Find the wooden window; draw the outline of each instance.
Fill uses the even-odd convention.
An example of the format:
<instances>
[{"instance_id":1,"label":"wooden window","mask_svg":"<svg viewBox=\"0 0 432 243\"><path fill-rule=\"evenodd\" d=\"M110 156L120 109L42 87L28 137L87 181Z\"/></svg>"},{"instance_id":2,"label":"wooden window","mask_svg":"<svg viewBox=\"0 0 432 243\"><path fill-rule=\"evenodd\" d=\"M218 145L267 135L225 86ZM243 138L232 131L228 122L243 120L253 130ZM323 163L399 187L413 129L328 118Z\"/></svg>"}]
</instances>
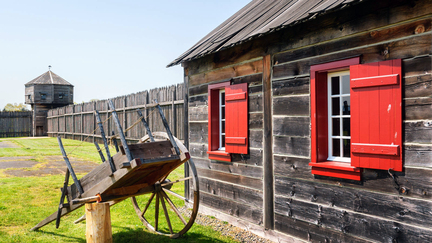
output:
<instances>
[{"instance_id":1,"label":"wooden window","mask_svg":"<svg viewBox=\"0 0 432 243\"><path fill-rule=\"evenodd\" d=\"M355 180L360 180L361 168L384 169L392 169L396 171L402 171L401 138L402 128L401 109L401 59L367 64L359 64L360 58L358 57L324 64L311 66L311 158L312 174ZM350 75L349 86L347 80L346 75ZM349 68L349 72L339 72Z\"/></svg>"},{"instance_id":2,"label":"wooden window","mask_svg":"<svg viewBox=\"0 0 432 243\"><path fill-rule=\"evenodd\" d=\"M46 100L46 93L40 93L42 92L39 93L41 97L41 100Z\"/></svg>"},{"instance_id":3,"label":"wooden window","mask_svg":"<svg viewBox=\"0 0 432 243\"><path fill-rule=\"evenodd\" d=\"M208 134L209 139L208 150L209 159L225 161L231 161L231 157L230 153L235 153L248 154L248 105L247 84L243 84L231 85L229 81L217 84L209 85L208 90L209 93Z\"/></svg>"},{"instance_id":4,"label":"wooden window","mask_svg":"<svg viewBox=\"0 0 432 243\"><path fill-rule=\"evenodd\" d=\"M349 69L345 71L333 72L329 72L327 81L328 85L328 151L328 156L327 160L331 161L350 162L350 76Z\"/></svg>"},{"instance_id":5,"label":"wooden window","mask_svg":"<svg viewBox=\"0 0 432 243\"><path fill-rule=\"evenodd\" d=\"M219 92L219 146L218 150L222 150L225 151L225 91L224 89L220 89Z\"/></svg>"}]
</instances>

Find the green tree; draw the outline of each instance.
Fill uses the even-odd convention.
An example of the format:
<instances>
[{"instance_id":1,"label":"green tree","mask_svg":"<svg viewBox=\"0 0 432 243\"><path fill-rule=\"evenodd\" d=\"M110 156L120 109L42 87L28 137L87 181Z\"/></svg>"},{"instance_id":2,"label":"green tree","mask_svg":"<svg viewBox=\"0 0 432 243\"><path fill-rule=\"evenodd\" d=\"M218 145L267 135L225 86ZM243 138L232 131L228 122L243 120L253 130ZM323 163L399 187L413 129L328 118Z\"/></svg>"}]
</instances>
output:
<instances>
[{"instance_id":1,"label":"green tree","mask_svg":"<svg viewBox=\"0 0 432 243\"><path fill-rule=\"evenodd\" d=\"M15 103L13 104L9 103L7 104L6 104L3 110L4 111L29 111L29 110L25 104L19 103L20 104Z\"/></svg>"}]
</instances>

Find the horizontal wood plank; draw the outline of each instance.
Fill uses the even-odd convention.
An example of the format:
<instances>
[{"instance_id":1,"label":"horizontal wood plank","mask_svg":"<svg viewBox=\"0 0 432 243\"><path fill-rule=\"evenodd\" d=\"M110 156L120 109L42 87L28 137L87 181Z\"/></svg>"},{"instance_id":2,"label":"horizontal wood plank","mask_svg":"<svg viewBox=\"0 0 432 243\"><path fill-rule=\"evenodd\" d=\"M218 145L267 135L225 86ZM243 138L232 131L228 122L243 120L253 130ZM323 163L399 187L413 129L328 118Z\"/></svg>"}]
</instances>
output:
<instances>
[{"instance_id":1,"label":"horizontal wood plank","mask_svg":"<svg viewBox=\"0 0 432 243\"><path fill-rule=\"evenodd\" d=\"M310 101L309 103L310 97L308 96L291 96L289 97L274 97L273 100L273 115L277 115L300 116L309 116L310 114L309 107Z\"/></svg>"},{"instance_id":2,"label":"horizontal wood plank","mask_svg":"<svg viewBox=\"0 0 432 243\"><path fill-rule=\"evenodd\" d=\"M242 203L246 205L250 205L254 207L262 207L263 201L262 191L252 189L243 187L237 185L229 184L224 183L220 181L211 180L206 178L200 178L200 191L201 191L238 202L238 203Z\"/></svg>"},{"instance_id":3,"label":"horizontal wood plank","mask_svg":"<svg viewBox=\"0 0 432 243\"><path fill-rule=\"evenodd\" d=\"M411 58L429 53L432 43L432 39L430 35L422 35L424 36L414 37L407 39L365 47L361 47L343 52L319 56L310 59L302 60L281 65L273 66L273 78L287 78L300 75L308 75L310 72L310 66L313 65L330 62L343 59L354 56L362 56L362 63L368 63L394 59L409 59L407 60L403 60L403 69L406 76L419 75L426 70L430 70L430 63L427 67L427 63L420 63L420 60L413 59ZM419 59L423 59L423 62L427 61L430 62L426 57ZM406 46L410 46L410 48L406 48ZM416 67L414 63L418 63Z\"/></svg>"},{"instance_id":4,"label":"horizontal wood plank","mask_svg":"<svg viewBox=\"0 0 432 243\"><path fill-rule=\"evenodd\" d=\"M306 137L310 136L310 118L308 117L274 117L274 124L273 135L276 136L282 135L283 136L299 136Z\"/></svg>"},{"instance_id":5,"label":"horizontal wood plank","mask_svg":"<svg viewBox=\"0 0 432 243\"><path fill-rule=\"evenodd\" d=\"M208 107L206 106L201 106L199 107L189 107L188 109L189 117L189 121L207 121L208 119Z\"/></svg>"},{"instance_id":6,"label":"horizontal wood plank","mask_svg":"<svg viewBox=\"0 0 432 243\"><path fill-rule=\"evenodd\" d=\"M231 154L232 158L232 162L242 163L250 165L261 166L262 166L263 162L263 156L262 149L249 149L249 154L245 155L241 154Z\"/></svg>"},{"instance_id":7,"label":"horizontal wood plank","mask_svg":"<svg viewBox=\"0 0 432 243\"><path fill-rule=\"evenodd\" d=\"M302 156L306 157L310 156L310 138L306 137L290 137L274 136L274 153L278 154L287 155Z\"/></svg>"},{"instance_id":8,"label":"horizontal wood plank","mask_svg":"<svg viewBox=\"0 0 432 243\"><path fill-rule=\"evenodd\" d=\"M263 175L263 171L262 167L255 166L251 166L247 164L243 163L238 163L218 161L203 159L194 159L194 162L197 168L214 170L226 173L231 173L259 179L262 179Z\"/></svg>"},{"instance_id":9,"label":"horizontal wood plank","mask_svg":"<svg viewBox=\"0 0 432 243\"><path fill-rule=\"evenodd\" d=\"M236 77L249 75L253 74L262 73L263 65L261 60L257 60L259 61L255 61L234 66L204 73L193 75L189 77L189 85L194 86L215 81L228 79Z\"/></svg>"},{"instance_id":10,"label":"horizontal wood plank","mask_svg":"<svg viewBox=\"0 0 432 243\"><path fill-rule=\"evenodd\" d=\"M405 115L404 119L407 120L415 120L428 119L432 119L432 111L431 113L432 105L432 98L428 97L430 98L412 99L405 100L405 109L403 110Z\"/></svg>"},{"instance_id":11,"label":"horizontal wood plank","mask_svg":"<svg viewBox=\"0 0 432 243\"><path fill-rule=\"evenodd\" d=\"M274 171L275 175L280 175L292 178L299 178L313 180L313 176L311 173L311 168L309 165L311 159L305 158L301 158L279 155L274 155Z\"/></svg>"},{"instance_id":12,"label":"horizontal wood plank","mask_svg":"<svg viewBox=\"0 0 432 243\"><path fill-rule=\"evenodd\" d=\"M423 25L426 31L424 32L431 31L431 19L424 19L417 21L398 25L378 30L357 34L344 38L339 39L321 44L315 45L309 48L302 48L292 51L276 54L274 58L275 63L282 63L293 60L306 58L349 49L350 48L354 48L360 46L368 45L393 39L415 35L415 30L419 25Z\"/></svg>"},{"instance_id":13,"label":"horizontal wood plank","mask_svg":"<svg viewBox=\"0 0 432 243\"><path fill-rule=\"evenodd\" d=\"M263 131L261 130L249 130L249 144L250 148L259 148L259 149L263 147Z\"/></svg>"},{"instance_id":14,"label":"horizontal wood plank","mask_svg":"<svg viewBox=\"0 0 432 243\"><path fill-rule=\"evenodd\" d=\"M263 127L263 113L249 113L249 129L262 129Z\"/></svg>"},{"instance_id":15,"label":"horizontal wood plank","mask_svg":"<svg viewBox=\"0 0 432 243\"><path fill-rule=\"evenodd\" d=\"M249 112L262 112L263 110L263 105L262 94L258 94L260 95L252 95L248 97L248 106Z\"/></svg>"},{"instance_id":16,"label":"horizontal wood plank","mask_svg":"<svg viewBox=\"0 0 432 243\"><path fill-rule=\"evenodd\" d=\"M428 97L432 96L432 74L429 73L427 74L415 76L407 77L404 80L404 97L407 98Z\"/></svg>"},{"instance_id":17,"label":"horizontal wood plank","mask_svg":"<svg viewBox=\"0 0 432 243\"><path fill-rule=\"evenodd\" d=\"M286 203L293 199L297 199L337 208L341 210L348 210L382 218L419 226L423 227L425 222L430 222L432 216L423 209L432 207L432 201L421 200L397 195L392 195L373 192L351 188L294 179L288 179L277 177L275 181L275 188L276 194L280 196L276 209L278 213L287 213L288 208ZM299 219L305 220L312 217L302 215ZM316 208L312 204L306 207ZM316 215L311 218L315 218L319 215Z\"/></svg>"},{"instance_id":18,"label":"horizontal wood plank","mask_svg":"<svg viewBox=\"0 0 432 243\"><path fill-rule=\"evenodd\" d=\"M294 77L293 78L289 78L281 80L274 81L272 82L272 86L273 96L292 95L309 94L310 77Z\"/></svg>"},{"instance_id":19,"label":"horizontal wood plank","mask_svg":"<svg viewBox=\"0 0 432 243\"><path fill-rule=\"evenodd\" d=\"M343 242L362 243L367 242L366 240L361 238L357 238L352 235L339 232L326 228L322 227L318 225L303 221L295 219L284 214L275 213L275 230L295 237L309 242Z\"/></svg>"},{"instance_id":20,"label":"horizontal wood plank","mask_svg":"<svg viewBox=\"0 0 432 243\"><path fill-rule=\"evenodd\" d=\"M259 190L263 190L262 189L263 184L261 179L260 179L238 175L207 169L205 169L197 168L198 174L201 177L223 181L234 184L251 188Z\"/></svg>"},{"instance_id":21,"label":"horizontal wood plank","mask_svg":"<svg viewBox=\"0 0 432 243\"><path fill-rule=\"evenodd\" d=\"M404 142L413 143L418 143L431 144L432 142L432 121L416 121L412 122L406 122L402 125L404 125Z\"/></svg>"},{"instance_id":22,"label":"horizontal wood plank","mask_svg":"<svg viewBox=\"0 0 432 243\"><path fill-rule=\"evenodd\" d=\"M422 227L418 227L398 222L393 222L386 218L382 218L346 210L326 204L318 204L292 198L288 198L276 197L275 207L279 214L282 212L290 217L297 219L342 233L347 233L374 241L385 242L395 240L403 242L428 242L432 240L432 230L426 230Z\"/></svg>"},{"instance_id":23,"label":"horizontal wood plank","mask_svg":"<svg viewBox=\"0 0 432 243\"><path fill-rule=\"evenodd\" d=\"M189 132L190 130L189 137L189 142L192 143L208 143L208 123L204 122L196 123L191 122L193 123L189 123Z\"/></svg>"},{"instance_id":24,"label":"horizontal wood plank","mask_svg":"<svg viewBox=\"0 0 432 243\"><path fill-rule=\"evenodd\" d=\"M200 192L200 202L204 205L217 210L236 217L249 220L248 221L258 225L262 225L262 215L261 208L253 207L243 203L237 202L230 200L217 196L203 192Z\"/></svg>"},{"instance_id":25,"label":"horizontal wood plank","mask_svg":"<svg viewBox=\"0 0 432 243\"><path fill-rule=\"evenodd\" d=\"M428 146L420 145L405 145L404 148L404 165L407 166L424 167L431 168L432 166L432 145L429 144ZM431 138L430 136L429 139Z\"/></svg>"}]
</instances>

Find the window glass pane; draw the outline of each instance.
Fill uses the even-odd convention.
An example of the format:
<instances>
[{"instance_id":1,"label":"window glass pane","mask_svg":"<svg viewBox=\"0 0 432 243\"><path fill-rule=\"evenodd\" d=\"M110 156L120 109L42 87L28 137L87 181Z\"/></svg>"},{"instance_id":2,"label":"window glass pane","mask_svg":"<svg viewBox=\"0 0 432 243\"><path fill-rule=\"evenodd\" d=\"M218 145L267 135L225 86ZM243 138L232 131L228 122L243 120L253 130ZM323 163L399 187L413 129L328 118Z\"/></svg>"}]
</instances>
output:
<instances>
[{"instance_id":1,"label":"window glass pane","mask_svg":"<svg viewBox=\"0 0 432 243\"><path fill-rule=\"evenodd\" d=\"M225 105L225 92L222 92L221 95L221 105Z\"/></svg>"},{"instance_id":2,"label":"window glass pane","mask_svg":"<svg viewBox=\"0 0 432 243\"><path fill-rule=\"evenodd\" d=\"M350 92L350 76L348 75L343 75L345 76L341 76L342 82L342 94L349 94Z\"/></svg>"},{"instance_id":3,"label":"window glass pane","mask_svg":"<svg viewBox=\"0 0 432 243\"><path fill-rule=\"evenodd\" d=\"M221 147L225 147L225 135L222 135L221 138L222 142L221 140Z\"/></svg>"},{"instance_id":4,"label":"window glass pane","mask_svg":"<svg viewBox=\"0 0 432 243\"><path fill-rule=\"evenodd\" d=\"M340 99L339 97L335 97L333 98L332 99L332 110L331 114L334 115L340 115L339 101Z\"/></svg>"},{"instance_id":5,"label":"window glass pane","mask_svg":"<svg viewBox=\"0 0 432 243\"><path fill-rule=\"evenodd\" d=\"M350 157L350 139L343 139L343 157Z\"/></svg>"},{"instance_id":6,"label":"window glass pane","mask_svg":"<svg viewBox=\"0 0 432 243\"><path fill-rule=\"evenodd\" d=\"M222 129L221 133L225 133L225 121L222 121L221 124L221 129L222 127L221 131Z\"/></svg>"},{"instance_id":7,"label":"window glass pane","mask_svg":"<svg viewBox=\"0 0 432 243\"><path fill-rule=\"evenodd\" d=\"M221 107L221 119L225 119L225 107Z\"/></svg>"},{"instance_id":8,"label":"window glass pane","mask_svg":"<svg viewBox=\"0 0 432 243\"><path fill-rule=\"evenodd\" d=\"M343 118L343 136L350 136L350 118Z\"/></svg>"},{"instance_id":9,"label":"window glass pane","mask_svg":"<svg viewBox=\"0 0 432 243\"><path fill-rule=\"evenodd\" d=\"M340 136L340 118L333 118L332 121L332 135L335 136Z\"/></svg>"},{"instance_id":10,"label":"window glass pane","mask_svg":"<svg viewBox=\"0 0 432 243\"><path fill-rule=\"evenodd\" d=\"M350 115L350 98L349 96L347 97L342 97L342 114L345 115Z\"/></svg>"},{"instance_id":11,"label":"window glass pane","mask_svg":"<svg viewBox=\"0 0 432 243\"><path fill-rule=\"evenodd\" d=\"M340 157L340 139L332 139L332 146L333 150L332 152L332 156L336 157Z\"/></svg>"},{"instance_id":12,"label":"window glass pane","mask_svg":"<svg viewBox=\"0 0 432 243\"><path fill-rule=\"evenodd\" d=\"M337 77L332 77L331 80L332 91L332 95L340 94L339 93L339 76L335 76Z\"/></svg>"}]
</instances>

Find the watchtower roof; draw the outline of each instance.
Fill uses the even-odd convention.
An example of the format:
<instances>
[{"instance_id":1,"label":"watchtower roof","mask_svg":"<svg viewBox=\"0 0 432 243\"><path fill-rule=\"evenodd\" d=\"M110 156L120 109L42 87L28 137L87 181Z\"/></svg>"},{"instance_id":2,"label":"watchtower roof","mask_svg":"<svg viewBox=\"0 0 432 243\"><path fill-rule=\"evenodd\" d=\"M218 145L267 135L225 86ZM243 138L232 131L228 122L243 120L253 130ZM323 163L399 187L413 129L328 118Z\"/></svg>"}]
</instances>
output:
<instances>
[{"instance_id":1,"label":"watchtower roof","mask_svg":"<svg viewBox=\"0 0 432 243\"><path fill-rule=\"evenodd\" d=\"M36 78L25 84L25 86L43 84L49 84L62 85L66 85L73 86L72 84L67 81L56 74L49 70Z\"/></svg>"}]
</instances>

